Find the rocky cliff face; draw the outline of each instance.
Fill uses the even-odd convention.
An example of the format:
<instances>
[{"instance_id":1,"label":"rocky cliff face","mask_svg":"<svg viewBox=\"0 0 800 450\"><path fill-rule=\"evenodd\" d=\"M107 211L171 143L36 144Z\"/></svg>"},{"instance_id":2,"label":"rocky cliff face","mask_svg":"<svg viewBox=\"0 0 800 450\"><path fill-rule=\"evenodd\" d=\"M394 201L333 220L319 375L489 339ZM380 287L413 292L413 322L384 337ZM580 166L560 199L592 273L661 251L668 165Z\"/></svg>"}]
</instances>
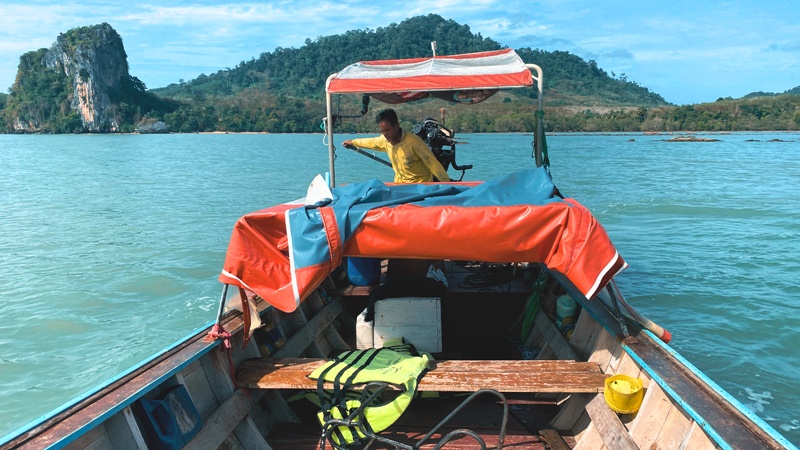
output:
<instances>
[{"instance_id":1,"label":"rocky cliff face","mask_svg":"<svg viewBox=\"0 0 800 450\"><path fill-rule=\"evenodd\" d=\"M63 71L72 82L72 95L70 105L79 115L84 126L88 131L97 132L119 131L118 119L112 114L112 103L109 97L109 92L120 91L123 83L129 79L127 58L121 38L109 24L104 24L72 30L69 34L60 34L56 41L45 55L43 62L49 68Z\"/></svg>"},{"instance_id":2,"label":"rocky cliff face","mask_svg":"<svg viewBox=\"0 0 800 450\"><path fill-rule=\"evenodd\" d=\"M59 35L55 43L49 48L22 56L17 81L10 92L12 97L26 91L22 97L38 97L49 94L68 105L69 111L64 111L66 105L60 104L57 111L42 110L41 102L21 105L19 113L12 121L14 130L20 132L38 132L43 127L41 123L74 119L76 113L84 132L119 132L120 124L116 106L110 95L123 93L131 81L128 69L127 57L120 36L108 23L74 29ZM30 79L41 80L45 77L57 77L63 92L42 92L44 83L26 82ZM40 54L42 59L25 64L23 58L36 59ZM38 72L50 70L56 73L43 75ZM51 104L54 99L48 99Z\"/></svg>"}]
</instances>

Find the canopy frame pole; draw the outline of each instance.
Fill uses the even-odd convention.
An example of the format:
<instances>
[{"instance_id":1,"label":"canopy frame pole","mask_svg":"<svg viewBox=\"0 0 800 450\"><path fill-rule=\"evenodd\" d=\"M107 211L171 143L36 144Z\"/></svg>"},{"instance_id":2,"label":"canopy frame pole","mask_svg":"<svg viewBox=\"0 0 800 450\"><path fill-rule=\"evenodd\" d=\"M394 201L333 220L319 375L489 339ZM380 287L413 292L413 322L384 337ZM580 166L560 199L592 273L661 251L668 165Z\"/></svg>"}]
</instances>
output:
<instances>
[{"instance_id":1,"label":"canopy frame pole","mask_svg":"<svg viewBox=\"0 0 800 450\"><path fill-rule=\"evenodd\" d=\"M525 66L536 72L536 76L532 75L533 80L536 81L538 91L537 96L537 109L535 129L534 154L536 167L540 167L544 164L543 157L543 117L544 113L543 104L543 71L538 65L529 63Z\"/></svg>"},{"instance_id":2,"label":"canopy frame pole","mask_svg":"<svg viewBox=\"0 0 800 450\"><path fill-rule=\"evenodd\" d=\"M625 319L621 311L618 300L611 283L609 282L607 285L607 290L613 306L614 310L614 315L619 324L623 334L625 338L630 337L627 327L625 323Z\"/></svg>"},{"instance_id":3,"label":"canopy frame pole","mask_svg":"<svg viewBox=\"0 0 800 450\"><path fill-rule=\"evenodd\" d=\"M329 165L329 186L332 190L335 186L335 146L333 138L333 129L334 125L332 109L332 95L327 88L330 84L331 80L338 74L338 72L329 76L326 82L326 125L325 129L328 141Z\"/></svg>"},{"instance_id":4,"label":"canopy frame pole","mask_svg":"<svg viewBox=\"0 0 800 450\"><path fill-rule=\"evenodd\" d=\"M227 283L225 283L222 290L218 312L216 321L216 325L221 325L223 315L227 298L227 294L229 286Z\"/></svg>"},{"instance_id":5,"label":"canopy frame pole","mask_svg":"<svg viewBox=\"0 0 800 450\"><path fill-rule=\"evenodd\" d=\"M204 339L207 342L213 342L221 339L223 343L223 347L226 351L231 349L231 345L230 341L231 335L229 332L225 331L222 325L222 321L225 309L226 299L227 301L228 284L224 282L223 286L217 318L215 323Z\"/></svg>"}]
</instances>

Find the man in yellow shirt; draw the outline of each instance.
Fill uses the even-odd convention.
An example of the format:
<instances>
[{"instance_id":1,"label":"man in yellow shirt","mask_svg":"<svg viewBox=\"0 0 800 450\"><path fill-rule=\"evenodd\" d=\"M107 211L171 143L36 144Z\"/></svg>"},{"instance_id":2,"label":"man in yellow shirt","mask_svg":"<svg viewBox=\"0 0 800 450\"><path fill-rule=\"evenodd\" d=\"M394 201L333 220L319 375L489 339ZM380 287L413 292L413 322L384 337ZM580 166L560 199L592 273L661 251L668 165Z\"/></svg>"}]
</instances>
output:
<instances>
[{"instance_id":1,"label":"man in yellow shirt","mask_svg":"<svg viewBox=\"0 0 800 450\"><path fill-rule=\"evenodd\" d=\"M385 109L377 114L376 120L382 135L372 138L363 138L343 141L343 145L347 146L352 145L377 151L386 152L394 170L396 183L413 183L434 181L434 177L439 181L450 181L448 174L436 158L423 140L413 133L406 133L400 126L396 112L392 109Z\"/></svg>"}]
</instances>

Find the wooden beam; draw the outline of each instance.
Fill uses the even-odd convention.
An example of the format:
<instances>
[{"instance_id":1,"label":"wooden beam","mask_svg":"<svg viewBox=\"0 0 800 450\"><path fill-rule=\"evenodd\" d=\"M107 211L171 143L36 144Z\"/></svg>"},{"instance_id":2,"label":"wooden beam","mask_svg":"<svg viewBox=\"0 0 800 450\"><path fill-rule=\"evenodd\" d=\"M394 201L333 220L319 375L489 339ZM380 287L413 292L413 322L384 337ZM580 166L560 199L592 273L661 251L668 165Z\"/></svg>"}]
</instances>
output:
<instances>
[{"instance_id":1,"label":"wooden beam","mask_svg":"<svg viewBox=\"0 0 800 450\"><path fill-rule=\"evenodd\" d=\"M241 391L234 385L234 381L230 375L227 356L221 347L217 351L213 351L201 360L202 365L206 374L209 384L217 400L221 404L220 409ZM252 420L249 414L245 414L238 420L248 423L249 426L235 426L231 429L234 433L236 438L242 443L258 443L265 442L262 435L252 425ZM251 341L249 347L249 353L252 354L256 352L253 341ZM248 412L252 403L251 399L247 397ZM252 448L262 448L260 445L252 444ZM210 416L212 417L217 413L215 412ZM244 349L246 354L248 349ZM208 426L206 425L203 430Z\"/></svg>"},{"instance_id":2,"label":"wooden beam","mask_svg":"<svg viewBox=\"0 0 800 450\"><path fill-rule=\"evenodd\" d=\"M288 339L286 344L273 355L277 358L286 355L297 355L304 351L308 346L312 344L317 337L326 327L330 325L333 321L343 310L340 299L334 299L305 324L306 325Z\"/></svg>"},{"instance_id":3,"label":"wooden beam","mask_svg":"<svg viewBox=\"0 0 800 450\"><path fill-rule=\"evenodd\" d=\"M468 361L451 360L436 362L434 367L419 382L418 389L422 391L457 392L472 392L486 388L494 389L503 392L524 392L593 393L602 392L607 375L602 373L596 363L568 361L513 360L509 361ZM317 382L307 377L312 371L326 363L326 360L310 358L287 358L285 359L265 359L249 361L242 366L239 372L238 382L240 386L255 389L316 389Z\"/></svg>"},{"instance_id":4,"label":"wooden beam","mask_svg":"<svg viewBox=\"0 0 800 450\"><path fill-rule=\"evenodd\" d=\"M564 440L562 436L556 430L552 429L543 429L539 431L539 435L549 448L553 450L570 450L569 446Z\"/></svg>"},{"instance_id":5,"label":"wooden beam","mask_svg":"<svg viewBox=\"0 0 800 450\"><path fill-rule=\"evenodd\" d=\"M203 427L185 447L197 450L216 450L248 414L252 406L252 404L246 393L238 388L231 397L222 404L206 421ZM257 448L268 449L270 448L262 438L261 443Z\"/></svg>"},{"instance_id":6,"label":"wooden beam","mask_svg":"<svg viewBox=\"0 0 800 450\"><path fill-rule=\"evenodd\" d=\"M629 450L639 450L639 446L634 441L627 429L622 423L617 414L608 407L605 402L602 395L597 395L586 405L586 410L598 432L606 448L610 449Z\"/></svg>"}]
</instances>

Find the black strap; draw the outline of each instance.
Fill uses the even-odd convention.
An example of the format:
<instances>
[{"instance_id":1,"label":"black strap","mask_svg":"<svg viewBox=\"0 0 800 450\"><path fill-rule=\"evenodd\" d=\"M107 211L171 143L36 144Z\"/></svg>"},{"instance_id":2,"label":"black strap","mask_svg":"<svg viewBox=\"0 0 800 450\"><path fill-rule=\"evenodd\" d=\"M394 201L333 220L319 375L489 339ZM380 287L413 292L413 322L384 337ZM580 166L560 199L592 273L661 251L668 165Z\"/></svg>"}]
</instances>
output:
<instances>
[{"instance_id":1,"label":"black strap","mask_svg":"<svg viewBox=\"0 0 800 450\"><path fill-rule=\"evenodd\" d=\"M384 348L363 351L352 361L346 362L357 350L351 350L338 355L328 367L322 372L317 380L317 389L324 421L326 423L332 419L331 411L337 407L340 416L345 420L349 415L347 404L347 394L356 376L370 364ZM341 365L345 365L338 372L333 381L333 393L328 400L325 395L324 386L325 377L330 370ZM357 430L357 426L353 425L348 427L353 439L353 444L359 445L361 438ZM335 425L333 432L341 443L346 445L346 440L339 427ZM342 385L341 377L350 367L357 367ZM339 446L334 442L330 442L336 449L345 449L347 446ZM371 428L364 418L364 424L371 432ZM364 355L370 355L364 360Z\"/></svg>"}]
</instances>

